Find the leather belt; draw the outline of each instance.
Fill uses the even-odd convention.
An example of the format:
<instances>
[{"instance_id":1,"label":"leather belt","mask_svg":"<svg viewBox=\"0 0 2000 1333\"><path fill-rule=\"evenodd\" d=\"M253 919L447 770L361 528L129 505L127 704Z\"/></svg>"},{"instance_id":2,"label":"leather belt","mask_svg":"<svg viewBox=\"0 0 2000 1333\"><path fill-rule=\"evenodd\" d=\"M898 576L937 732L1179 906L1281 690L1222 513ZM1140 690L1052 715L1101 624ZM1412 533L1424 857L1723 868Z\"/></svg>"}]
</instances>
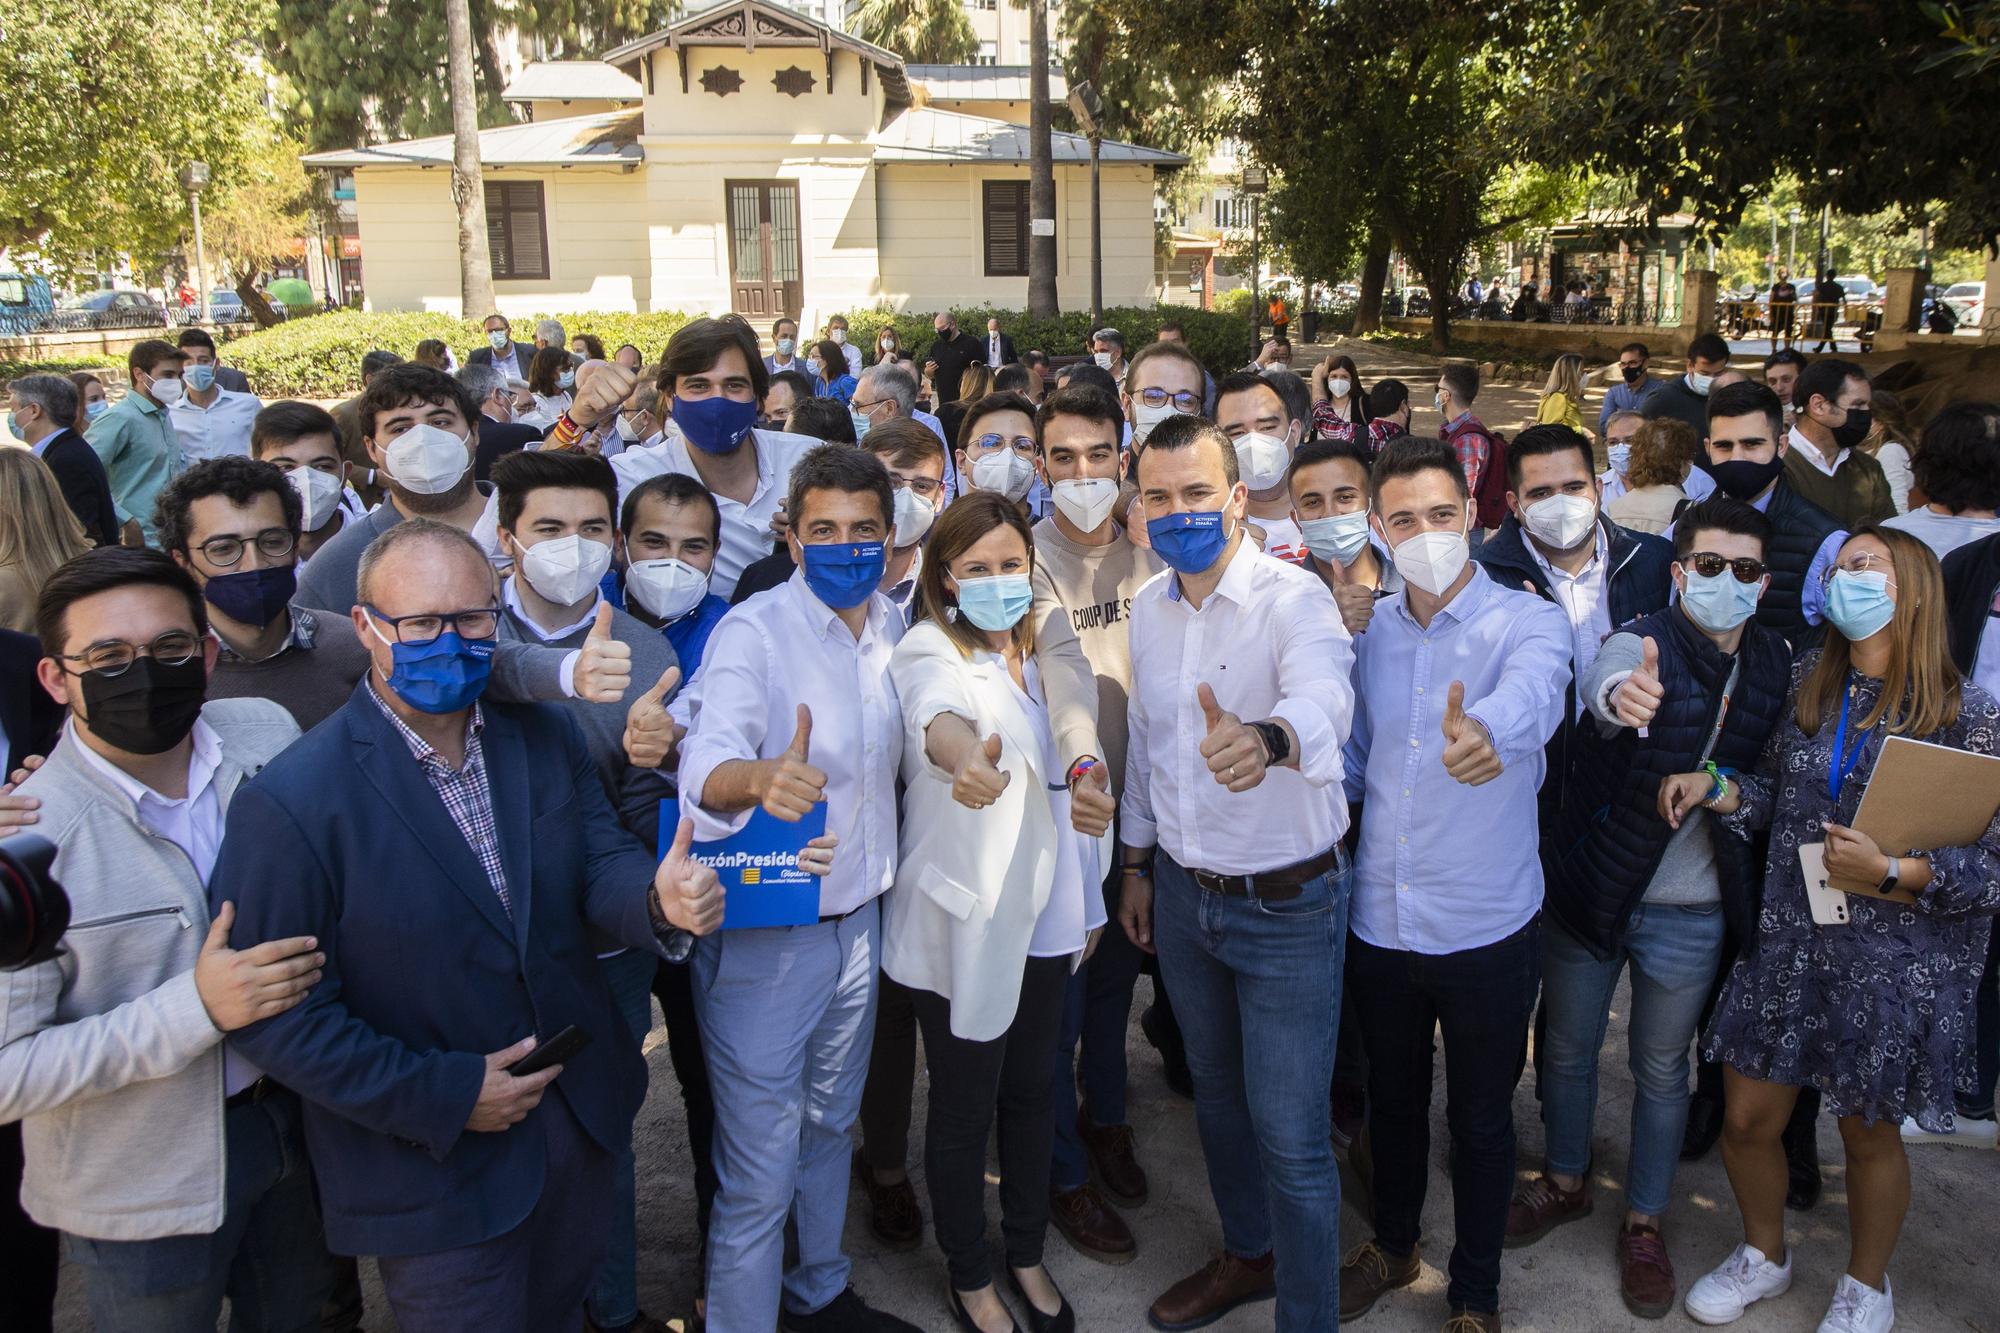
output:
<instances>
[{"instance_id":1,"label":"leather belt","mask_svg":"<svg viewBox=\"0 0 2000 1333\"><path fill-rule=\"evenodd\" d=\"M1298 898L1304 884L1337 869L1344 862L1345 854L1339 843L1322 853L1288 866L1248 875L1226 875L1190 868L1188 872L1198 886L1204 890L1228 896L1279 902Z\"/></svg>"}]
</instances>

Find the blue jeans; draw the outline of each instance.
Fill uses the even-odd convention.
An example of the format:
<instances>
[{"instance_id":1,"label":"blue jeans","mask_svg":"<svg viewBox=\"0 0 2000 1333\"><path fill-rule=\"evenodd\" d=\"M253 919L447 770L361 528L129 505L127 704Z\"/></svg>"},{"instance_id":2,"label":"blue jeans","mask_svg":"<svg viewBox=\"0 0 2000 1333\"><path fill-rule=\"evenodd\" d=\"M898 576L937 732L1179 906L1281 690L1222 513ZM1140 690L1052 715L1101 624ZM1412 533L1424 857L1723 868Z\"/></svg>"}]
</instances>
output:
<instances>
[{"instance_id":1,"label":"blue jeans","mask_svg":"<svg viewBox=\"0 0 2000 1333\"><path fill-rule=\"evenodd\" d=\"M879 902L873 901L838 922L725 931L701 938L691 959L693 988L716 1109L715 1158L719 1184L709 1227L707 1327L717 1333L764 1333L778 1324L780 1296L788 1310L816 1314L846 1288L853 1265L842 1249L850 1171L848 1134L856 1118L870 1057L877 1002ZM786 1269L786 1218L796 1233L796 1263Z\"/></svg>"},{"instance_id":2,"label":"blue jeans","mask_svg":"<svg viewBox=\"0 0 2000 1333\"><path fill-rule=\"evenodd\" d=\"M1085 1108L1093 1124L1103 1126L1125 1125L1127 1080L1126 1037L1134 987L1145 957L1119 926L1114 895L1121 874L1114 868L1103 889L1107 899L1107 925L1091 958L1069 977L1051 1087L1054 1107L1054 1149L1050 1188L1061 1193L1081 1187L1088 1179L1088 1157L1077 1127L1077 1090L1081 1081Z\"/></svg>"},{"instance_id":3,"label":"blue jeans","mask_svg":"<svg viewBox=\"0 0 2000 1333\"><path fill-rule=\"evenodd\" d=\"M1627 1053L1635 1088L1631 1117L1626 1203L1634 1213L1658 1217L1668 1205L1686 1124L1690 1046L1721 954L1725 923L1720 906L1641 905L1633 911L1619 956L1602 962L1556 922L1547 922L1543 943L1543 1006L1546 1017L1541 1082L1547 1170L1567 1176L1586 1176L1591 1166L1591 1144L1598 1089L1598 1067L1614 989L1629 960L1632 977Z\"/></svg>"},{"instance_id":4,"label":"blue jeans","mask_svg":"<svg viewBox=\"0 0 2000 1333\"><path fill-rule=\"evenodd\" d=\"M1278 1333L1338 1328L1339 1178L1331 1144L1329 1103L1352 872L1344 853L1337 869L1303 884L1296 899L1273 901L1225 896L1204 890L1163 851L1155 857L1154 933L1160 962L1180 1020L1195 1091L1197 1124L1226 1250L1241 1258L1275 1254Z\"/></svg>"},{"instance_id":5,"label":"blue jeans","mask_svg":"<svg viewBox=\"0 0 2000 1333\"><path fill-rule=\"evenodd\" d=\"M98 1240L65 1234L66 1256L85 1270L88 1302L96 1333L214 1333L226 1295L231 1308L230 1328L245 1333L314 1333L320 1327L321 1307L333 1287L333 1264L326 1246L302 1130L300 1105L291 1092L280 1090L262 1099L225 1110L225 1218L216 1232L137 1241Z\"/></svg>"},{"instance_id":6,"label":"blue jeans","mask_svg":"<svg viewBox=\"0 0 2000 1333\"><path fill-rule=\"evenodd\" d=\"M586 1304L592 1323L601 1329L620 1330L633 1322L639 1314L636 1284L636 1200L635 1161L629 1135L615 1161L611 1198L609 1250ZM652 1026L652 984L659 960L648 951L630 949L599 961L636 1049L641 1047Z\"/></svg>"}]
</instances>

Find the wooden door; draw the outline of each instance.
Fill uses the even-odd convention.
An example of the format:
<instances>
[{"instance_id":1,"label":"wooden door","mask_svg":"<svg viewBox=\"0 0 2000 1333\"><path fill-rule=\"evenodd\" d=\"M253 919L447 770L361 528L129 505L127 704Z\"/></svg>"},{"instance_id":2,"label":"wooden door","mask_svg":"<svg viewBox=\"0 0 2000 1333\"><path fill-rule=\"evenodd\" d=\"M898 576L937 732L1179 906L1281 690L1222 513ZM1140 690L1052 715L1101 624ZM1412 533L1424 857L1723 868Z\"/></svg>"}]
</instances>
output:
<instances>
[{"instance_id":1,"label":"wooden door","mask_svg":"<svg viewBox=\"0 0 2000 1333\"><path fill-rule=\"evenodd\" d=\"M725 183L730 252L732 304L735 311L761 326L783 315L796 316L802 301L802 274L799 195L795 181L729 181Z\"/></svg>"}]
</instances>

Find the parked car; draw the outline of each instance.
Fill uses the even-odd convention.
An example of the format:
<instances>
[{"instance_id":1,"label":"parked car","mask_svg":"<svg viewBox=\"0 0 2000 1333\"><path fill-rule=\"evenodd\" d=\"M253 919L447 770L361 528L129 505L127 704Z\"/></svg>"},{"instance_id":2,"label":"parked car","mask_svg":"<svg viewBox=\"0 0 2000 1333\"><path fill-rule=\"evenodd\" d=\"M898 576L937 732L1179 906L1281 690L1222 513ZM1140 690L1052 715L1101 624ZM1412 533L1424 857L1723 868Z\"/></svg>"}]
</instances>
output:
<instances>
[{"instance_id":1,"label":"parked car","mask_svg":"<svg viewBox=\"0 0 2000 1333\"><path fill-rule=\"evenodd\" d=\"M0 333L23 334L45 328L54 309L53 294L48 280L38 275L0 272Z\"/></svg>"},{"instance_id":2,"label":"parked car","mask_svg":"<svg viewBox=\"0 0 2000 1333\"><path fill-rule=\"evenodd\" d=\"M1846 293L1846 300L1851 303L1864 303L1879 299L1882 294L1872 279L1864 275L1838 275L1834 280Z\"/></svg>"},{"instance_id":3,"label":"parked car","mask_svg":"<svg viewBox=\"0 0 2000 1333\"><path fill-rule=\"evenodd\" d=\"M1946 288L1939 299L1952 308L1962 325L1977 326L1983 322L1986 284L1982 281L1956 283Z\"/></svg>"},{"instance_id":4,"label":"parked car","mask_svg":"<svg viewBox=\"0 0 2000 1333\"><path fill-rule=\"evenodd\" d=\"M81 329L166 327L169 322L166 310L159 301L146 292L133 290L102 290L64 298L51 317L50 327L60 329Z\"/></svg>"},{"instance_id":5,"label":"parked car","mask_svg":"<svg viewBox=\"0 0 2000 1333\"><path fill-rule=\"evenodd\" d=\"M240 296L231 288L218 288L211 291L209 297L209 314L211 322L222 324L248 321L249 314ZM200 321L201 313L199 301L191 301L183 305L176 305L173 310L175 322L181 324L193 324Z\"/></svg>"}]
</instances>

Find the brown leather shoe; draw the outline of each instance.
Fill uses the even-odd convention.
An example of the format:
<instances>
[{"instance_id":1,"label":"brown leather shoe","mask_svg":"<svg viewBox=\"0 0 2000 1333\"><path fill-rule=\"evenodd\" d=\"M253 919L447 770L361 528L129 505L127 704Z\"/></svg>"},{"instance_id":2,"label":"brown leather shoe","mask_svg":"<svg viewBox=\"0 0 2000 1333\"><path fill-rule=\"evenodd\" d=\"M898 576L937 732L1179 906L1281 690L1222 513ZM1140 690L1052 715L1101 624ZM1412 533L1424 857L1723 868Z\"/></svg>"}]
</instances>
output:
<instances>
[{"instance_id":1,"label":"brown leather shoe","mask_svg":"<svg viewBox=\"0 0 2000 1333\"><path fill-rule=\"evenodd\" d=\"M1455 1307L1442 1328L1442 1333L1502 1333L1501 1317L1496 1313L1477 1312Z\"/></svg>"},{"instance_id":2,"label":"brown leather shoe","mask_svg":"<svg viewBox=\"0 0 2000 1333\"><path fill-rule=\"evenodd\" d=\"M1510 1207L1504 1241L1505 1248L1526 1246L1536 1242L1557 1226L1588 1216L1593 1206L1586 1183L1573 1191L1563 1191L1547 1174L1540 1174L1517 1186Z\"/></svg>"},{"instance_id":3,"label":"brown leather shoe","mask_svg":"<svg viewBox=\"0 0 2000 1333\"><path fill-rule=\"evenodd\" d=\"M1342 1262L1339 1275L1340 1293L1340 1319L1344 1321L1357 1319L1368 1312L1383 1294L1413 1283L1421 1273L1421 1243L1400 1259L1391 1256L1372 1239L1355 1249Z\"/></svg>"},{"instance_id":4,"label":"brown leather shoe","mask_svg":"<svg viewBox=\"0 0 2000 1333\"><path fill-rule=\"evenodd\" d=\"M1077 1129L1087 1149L1099 1183L1114 1203L1130 1207L1141 1206L1147 1201L1149 1190L1147 1176L1135 1158L1133 1133L1128 1125L1096 1126L1083 1109L1078 1112Z\"/></svg>"},{"instance_id":5,"label":"brown leather shoe","mask_svg":"<svg viewBox=\"0 0 2000 1333\"><path fill-rule=\"evenodd\" d=\"M1674 1306L1677 1293L1675 1274L1660 1231L1654 1227L1628 1223L1620 1227L1617 1242L1620 1265L1622 1295L1627 1308L1637 1316L1649 1319L1662 1319Z\"/></svg>"},{"instance_id":6,"label":"brown leather shoe","mask_svg":"<svg viewBox=\"0 0 2000 1333\"><path fill-rule=\"evenodd\" d=\"M1073 1191L1052 1192L1050 1200L1051 1220L1075 1249L1087 1257L1112 1266L1130 1263L1136 1255L1136 1241L1123 1219L1103 1201L1092 1186L1087 1183Z\"/></svg>"},{"instance_id":7,"label":"brown leather shoe","mask_svg":"<svg viewBox=\"0 0 2000 1333\"><path fill-rule=\"evenodd\" d=\"M1275 1298L1275 1266L1268 1254L1259 1268L1225 1252L1218 1253L1195 1272L1172 1286L1153 1303L1147 1316L1151 1327L1171 1333L1203 1327L1215 1322L1240 1305Z\"/></svg>"},{"instance_id":8,"label":"brown leather shoe","mask_svg":"<svg viewBox=\"0 0 2000 1333\"><path fill-rule=\"evenodd\" d=\"M867 1197L870 1205L870 1229L878 1241L895 1251L915 1249L922 1239L923 1219L913 1188L908 1179L892 1184L883 1184L877 1181L873 1171L857 1151L853 1156L853 1176Z\"/></svg>"}]
</instances>

